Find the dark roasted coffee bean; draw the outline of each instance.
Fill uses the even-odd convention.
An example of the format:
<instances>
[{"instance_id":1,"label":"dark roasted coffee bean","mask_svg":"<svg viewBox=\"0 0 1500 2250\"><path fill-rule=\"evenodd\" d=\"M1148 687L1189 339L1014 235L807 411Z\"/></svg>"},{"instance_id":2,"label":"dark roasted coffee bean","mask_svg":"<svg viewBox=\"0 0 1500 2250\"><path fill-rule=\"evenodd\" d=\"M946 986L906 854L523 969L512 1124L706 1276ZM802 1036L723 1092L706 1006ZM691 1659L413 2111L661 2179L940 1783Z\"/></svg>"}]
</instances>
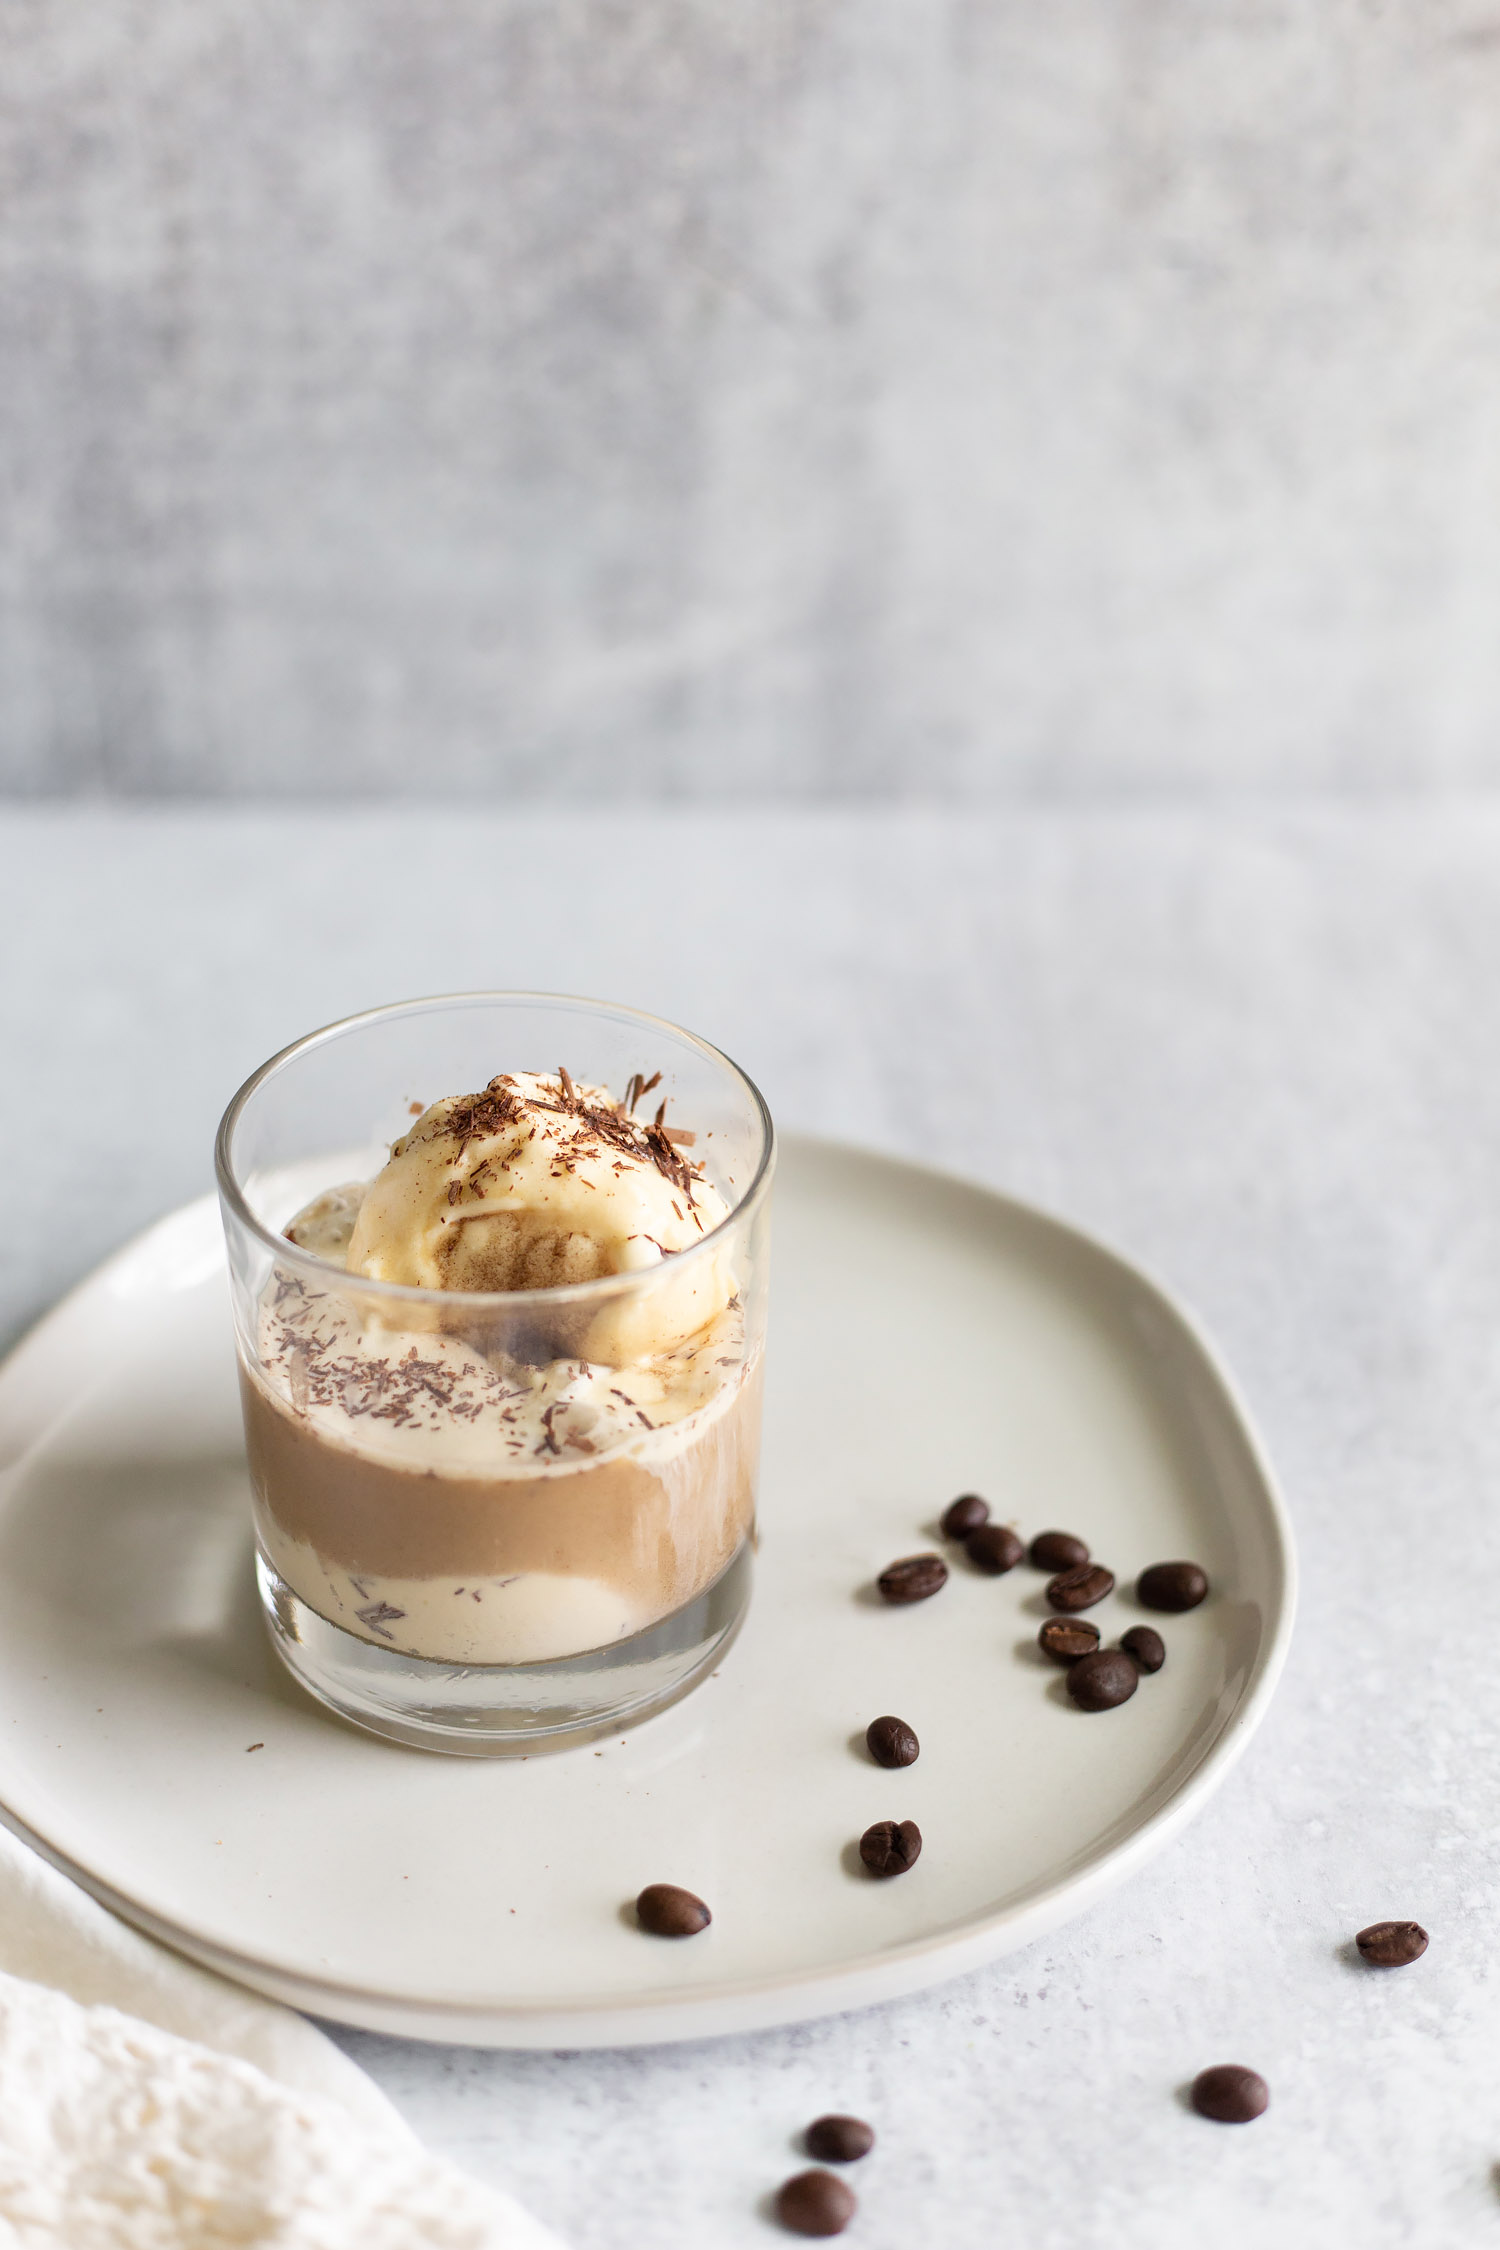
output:
<instances>
[{"instance_id":1,"label":"dark roasted coffee bean","mask_svg":"<svg viewBox=\"0 0 1500 2250\"><path fill-rule=\"evenodd\" d=\"M1127 1700L1136 1692L1139 1676L1136 1665L1123 1650L1099 1650L1081 1658L1069 1668L1065 1683L1069 1694L1082 1710L1093 1712L1113 1708Z\"/></svg>"},{"instance_id":2,"label":"dark roasted coffee bean","mask_svg":"<svg viewBox=\"0 0 1500 2250\"><path fill-rule=\"evenodd\" d=\"M1159 1611L1176 1613L1191 1610L1203 1601L1209 1590L1206 1574L1197 1564L1187 1561L1174 1561L1157 1564L1142 1572L1137 1582L1137 1598L1142 1606Z\"/></svg>"},{"instance_id":3,"label":"dark roasted coffee bean","mask_svg":"<svg viewBox=\"0 0 1500 2250\"><path fill-rule=\"evenodd\" d=\"M953 1500L945 1510L940 1520L940 1528L946 1537L961 1541L989 1520L989 1506L978 1494L964 1494Z\"/></svg>"},{"instance_id":4,"label":"dark roasted coffee bean","mask_svg":"<svg viewBox=\"0 0 1500 2250\"><path fill-rule=\"evenodd\" d=\"M908 1604L927 1599L941 1589L948 1577L947 1566L939 1555L924 1553L895 1561L880 1573L877 1582L882 1597L891 1604Z\"/></svg>"},{"instance_id":5,"label":"dark roasted coffee bean","mask_svg":"<svg viewBox=\"0 0 1500 2250\"><path fill-rule=\"evenodd\" d=\"M787 2180L777 2193L775 2208L778 2221L788 2231L807 2237L829 2237L844 2232L857 2210L857 2200L847 2184L826 2170L807 2170Z\"/></svg>"},{"instance_id":6,"label":"dark roasted coffee bean","mask_svg":"<svg viewBox=\"0 0 1500 2250\"><path fill-rule=\"evenodd\" d=\"M859 1855L866 1869L876 1878L889 1878L908 1871L918 1858L922 1848L922 1836L915 1822L908 1820L901 1823L883 1819L864 1831L859 1843Z\"/></svg>"},{"instance_id":7,"label":"dark roasted coffee bean","mask_svg":"<svg viewBox=\"0 0 1500 2250\"><path fill-rule=\"evenodd\" d=\"M1101 1565L1088 1563L1053 1578L1046 1588L1046 1599L1054 1610L1071 1613L1091 1607L1108 1596L1114 1589L1115 1581L1112 1573Z\"/></svg>"},{"instance_id":8,"label":"dark roasted coffee bean","mask_svg":"<svg viewBox=\"0 0 1500 2250\"><path fill-rule=\"evenodd\" d=\"M861 2119L846 2115L832 2114L818 2118L807 2128L805 2139L808 2152L821 2162L849 2163L862 2158L874 2146L875 2134L870 2125Z\"/></svg>"},{"instance_id":9,"label":"dark roasted coffee bean","mask_svg":"<svg viewBox=\"0 0 1500 2250\"><path fill-rule=\"evenodd\" d=\"M1429 1946L1428 1932L1414 1921L1388 1921L1369 1926L1358 1933L1355 1941L1362 1959L1371 1966L1385 1968L1408 1965L1422 1956Z\"/></svg>"},{"instance_id":10,"label":"dark roasted coffee bean","mask_svg":"<svg viewBox=\"0 0 1500 2250\"><path fill-rule=\"evenodd\" d=\"M964 1542L966 1555L977 1568L989 1575L1000 1575L1013 1569L1022 1559L1024 1551L1021 1541L1009 1527L998 1524L986 1524L970 1534Z\"/></svg>"},{"instance_id":11,"label":"dark roasted coffee bean","mask_svg":"<svg viewBox=\"0 0 1500 2250\"><path fill-rule=\"evenodd\" d=\"M1028 1554L1032 1567L1055 1573L1076 1569L1089 1561L1090 1553L1087 1543L1064 1531L1051 1530L1037 1535L1031 1542Z\"/></svg>"},{"instance_id":12,"label":"dark roasted coffee bean","mask_svg":"<svg viewBox=\"0 0 1500 2250\"><path fill-rule=\"evenodd\" d=\"M1094 1652L1100 1644L1099 1628L1087 1620L1059 1616L1050 1618L1043 1623L1038 1634L1038 1642L1043 1652L1058 1663L1069 1665Z\"/></svg>"},{"instance_id":13,"label":"dark roasted coffee bean","mask_svg":"<svg viewBox=\"0 0 1500 2250\"><path fill-rule=\"evenodd\" d=\"M650 1933L661 1937L678 1938L697 1934L711 1924L712 1917L708 1906L692 1893L675 1885L659 1883L647 1886L639 1895L636 1902L637 1917L641 1927Z\"/></svg>"},{"instance_id":14,"label":"dark roasted coffee bean","mask_svg":"<svg viewBox=\"0 0 1500 2250\"><path fill-rule=\"evenodd\" d=\"M1191 2090L1192 2106L1205 2118L1228 2124L1248 2123L1263 2114L1269 2104L1269 2090L1265 2081L1258 2073L1241 2065L1227 2064L1203 2070L1194 2081Z\"/></svg>"},{"instance_id":15,"label":"dark roasted coffee bean","mask_svg":"<svg viewBox=\"0 0 1500 2250\"><path fill-rule=\"evenodd\" d=\"M1131 1628L1122 1635L1121 1646L1131 1657L1141 1671L1152 1675L1161 1669L1165 1661L1166 1649L1160 1635L1151 1627L1138 1625Z\"/></svg>"},{"instance_id":16,"label":"dark roasted coffee bean","mask_svg":"<svg viewBox=\"0 0 1500 2250\"><path fill-rule=\"evenodd\" d=\"M886 1715L872 1721L866 1731L866 1742L871 1756L878 1765L887 1768L904 1768L915 1763L919 1755L920 1745L914 1730L898 1717Z\"/></svg>"}]
</instances>

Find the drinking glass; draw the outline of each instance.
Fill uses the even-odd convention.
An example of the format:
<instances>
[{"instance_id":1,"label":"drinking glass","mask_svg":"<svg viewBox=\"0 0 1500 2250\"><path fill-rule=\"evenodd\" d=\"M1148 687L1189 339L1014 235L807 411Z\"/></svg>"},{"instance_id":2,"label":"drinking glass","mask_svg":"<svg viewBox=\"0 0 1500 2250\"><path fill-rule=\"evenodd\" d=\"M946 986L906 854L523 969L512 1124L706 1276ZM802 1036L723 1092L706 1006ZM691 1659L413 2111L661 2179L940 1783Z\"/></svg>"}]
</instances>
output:
<instances>
[{"instance_id":1,"label":"drinking glass","mask_svg":"<svg viewBox=\"0 0 1500 2250\"><path fill-rule=\"evenodd\" d=\"M773 1124L757 1088L727 1056L681 1028L622 1006L544 993L466 993L388 1006L315 1031L263 1064L228 1105L217 1146L264 1613L276 1651L305 1689L352 1722L407 1744L471 1755L570 1745L638 1722L685 1694L714 1667L741 1623L750 1596L774 1150ZM672 1125L662 1162L698 1166L729 1212L689 1247L646 1267L561 1286L493 1291L421 1288L363 1277L282 1231L319 1194L373 1178L414 1116L438 1097L479 1091L500 1073L556 1074L561 1064L578 1088L605 1087L617 1099L653 1080L642 1122L665 1100Z\"/></svg>"}]
</instances>

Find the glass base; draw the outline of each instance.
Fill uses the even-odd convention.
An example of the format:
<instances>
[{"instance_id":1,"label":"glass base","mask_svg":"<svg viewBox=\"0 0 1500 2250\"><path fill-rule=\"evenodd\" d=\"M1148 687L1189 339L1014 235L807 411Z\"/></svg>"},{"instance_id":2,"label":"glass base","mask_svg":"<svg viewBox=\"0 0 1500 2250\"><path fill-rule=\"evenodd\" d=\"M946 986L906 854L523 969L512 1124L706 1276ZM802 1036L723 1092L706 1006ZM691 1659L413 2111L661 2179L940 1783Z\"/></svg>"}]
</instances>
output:
<instances>
[{"instance_id":1,"label":"glass base","mask_svg":"<svg viewBox=\"0 0 1500 2250\"><path fill-rule=\"evenodd\" d=\"M257 1573L264 1612L274 1647L292 1674L316 1699L361 1728L409 1746L467 1756L499 1756L570 1747L639 1723L686 1695L723 1656L743 1620L751 1591L752 1559L748 1542L710 1588L670 1616L628 1639L575 1656L532 1664L467 1666L410 1656L376 1646L327 1621L300 1599L258 1550Z\"/></svg>"}]
</instances>

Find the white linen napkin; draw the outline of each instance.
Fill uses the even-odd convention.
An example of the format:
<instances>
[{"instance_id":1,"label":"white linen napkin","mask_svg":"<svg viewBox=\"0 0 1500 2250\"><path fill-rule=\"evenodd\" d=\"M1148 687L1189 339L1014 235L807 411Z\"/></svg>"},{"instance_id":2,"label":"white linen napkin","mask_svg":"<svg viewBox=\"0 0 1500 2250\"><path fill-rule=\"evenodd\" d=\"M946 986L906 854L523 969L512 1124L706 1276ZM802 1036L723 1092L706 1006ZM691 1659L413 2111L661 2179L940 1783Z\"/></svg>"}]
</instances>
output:
<instances>
[{"instance_id":1,"label":"white linen napkin","mask_svg":"<svg viewBox=\"0 0 1500 2250\"><path fill-rule=\"evenodd\" d=\"M344 2250L563 2250L557 2238L515 2203L426 2154L375 2084L310 2024L286 2008L241 1990L136 1933L0 1827L0 2245L10 2250Z\"/></svg>"}]
</instances>

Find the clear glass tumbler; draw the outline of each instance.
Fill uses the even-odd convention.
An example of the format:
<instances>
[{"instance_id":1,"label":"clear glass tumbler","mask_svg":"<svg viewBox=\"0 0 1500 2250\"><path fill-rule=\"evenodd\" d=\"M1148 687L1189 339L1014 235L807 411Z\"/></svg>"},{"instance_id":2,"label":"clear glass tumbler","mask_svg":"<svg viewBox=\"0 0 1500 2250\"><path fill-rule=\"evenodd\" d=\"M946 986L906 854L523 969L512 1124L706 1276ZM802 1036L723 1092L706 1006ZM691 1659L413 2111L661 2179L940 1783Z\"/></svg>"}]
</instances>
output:
<instances>
[{"instance_id":1,"label":"clear glass tumbler","mask_svg":"<svg viewBox=\"0 0 1500 2250\"><path fill-rule=\"evenodd\" d=\"M642 1720L687 1692L716 1663L741 1623L750 1594L774 1139L758 1089L727 1057L681 1028L623 1007L549 994L473 993L396 1004L324 1028L274 1056L236 1093L219 1128L217 1163L239 1354L262 1604L275 1647L299 1682L357 1725L412 1745L468 1755L568 1746ZM602 1261L588 1232L538 1238L505 1167L474 1162L521 1072L549 1081L541 1144L556 1130L595 1144L583 1153L643 1181L692 1239L664 1256L649 1233L628 1236L628 1270L551 1280ZM443 1126L435 1233L462 1287L377 1278L343 1263L365 1190L405 1134L422 1143L430 1103L478 1095ZM591 1220L601 1171L576 1186L567 1148L548 1176Z\"/></svg>"}]
</instances>

